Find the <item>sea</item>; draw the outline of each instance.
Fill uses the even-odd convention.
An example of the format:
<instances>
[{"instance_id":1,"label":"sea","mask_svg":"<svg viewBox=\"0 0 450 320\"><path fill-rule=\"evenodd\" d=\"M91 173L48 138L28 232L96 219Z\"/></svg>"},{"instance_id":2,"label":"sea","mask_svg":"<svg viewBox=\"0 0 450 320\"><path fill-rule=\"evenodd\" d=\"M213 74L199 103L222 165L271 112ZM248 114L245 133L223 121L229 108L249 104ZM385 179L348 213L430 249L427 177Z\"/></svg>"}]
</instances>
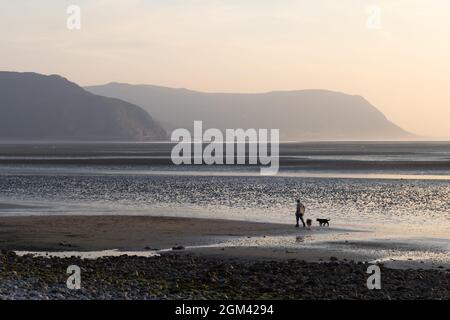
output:
<instances>
[{"instance_id":1,"label":"sea","mask_svg":"<svg viewBox=\"0 0 450 320\"><path fill-rule=\"evenodd\" d=\"M306 218L328 218L332 227L354 231L351 236L345 233L339 237L323 239L314 245L324 245L346 241L351 238L360 244L365 243L368 250L395 249L399 259L428 259L450 263L450 142L289 142L280 144L280 169L275 176L261 176L259 167L254 165L173 165L170 157L173 144L166 143L50 142L0 142L0 203L17 205L0 207L0 216L55 215L137 215L194 217L294 224L295 199L300 199L306 207ZM350 249L343 245L342 250Z\"/></svg>"}]
</instances>

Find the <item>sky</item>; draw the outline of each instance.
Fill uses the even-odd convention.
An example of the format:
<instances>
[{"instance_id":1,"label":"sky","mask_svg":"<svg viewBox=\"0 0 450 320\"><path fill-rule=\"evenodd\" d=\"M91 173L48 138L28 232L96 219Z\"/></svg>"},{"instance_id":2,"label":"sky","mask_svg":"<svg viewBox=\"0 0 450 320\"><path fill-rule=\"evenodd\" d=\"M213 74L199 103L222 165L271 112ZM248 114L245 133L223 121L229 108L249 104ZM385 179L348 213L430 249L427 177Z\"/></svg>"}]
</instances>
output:
<instances>
[{"instance_id":1,"label":"sky","mask_svg":"<svg viewBox=\"0 0 450 320\"><path fill-rule=\"evenodd\" d=\"M0 0L0 71L30 71L48 74L59 74L81 85L89 85L120 82L178 87L211 92L262 92L279 90L326 89L364 96L392 121L409 131L428 137L450 137L450 1L444 0L195 0L36 0L12 1ZM81 10L81 29L67 29L67 19L71 16L66 11L70 5L77 5Z\"/></svg>"}]
</instances>

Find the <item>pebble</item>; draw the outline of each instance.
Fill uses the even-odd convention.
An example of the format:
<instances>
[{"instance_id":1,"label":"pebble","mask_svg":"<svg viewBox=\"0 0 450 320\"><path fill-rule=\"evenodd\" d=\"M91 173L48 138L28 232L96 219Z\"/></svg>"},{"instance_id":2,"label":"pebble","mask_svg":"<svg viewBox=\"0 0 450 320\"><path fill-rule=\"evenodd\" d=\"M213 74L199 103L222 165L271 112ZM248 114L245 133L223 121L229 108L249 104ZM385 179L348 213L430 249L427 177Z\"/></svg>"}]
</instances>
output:
<instances>
[{"instance_id":1,"label":"pebble","mask_svg":"<svg viewBox=\"0 0 450 320\"><path fill-rule=\"evenodd\" d=\"M116 300L141 299L287 299L387 299L450 299L450 273L443 270L405 270L389 269L381 265L383 278L383 290L368 290L366 285L367 277L367 265L362 263L346 262L330 258L332 262L310 263L295 259L283 260L255 260L197 256L184 253L165 253L158 257L132 257L126 256L102 258L94 260L84 260L74 257L69 258L19 257L3 251L0 255L0 266L7 260L8 268L0 269L0 299L60 300L65 299L93 299ZM68 265L79 265L82 269L82 290L69 290L66 286L67 275L66 270Z\"/></svg>"}]
</instances>

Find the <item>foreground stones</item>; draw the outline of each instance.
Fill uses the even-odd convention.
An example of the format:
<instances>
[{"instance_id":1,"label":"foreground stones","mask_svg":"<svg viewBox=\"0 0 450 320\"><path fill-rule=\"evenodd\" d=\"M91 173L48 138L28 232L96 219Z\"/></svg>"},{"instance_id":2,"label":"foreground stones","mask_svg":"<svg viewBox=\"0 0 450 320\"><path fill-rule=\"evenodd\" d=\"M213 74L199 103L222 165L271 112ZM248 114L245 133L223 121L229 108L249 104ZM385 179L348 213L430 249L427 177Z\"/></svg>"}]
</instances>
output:
<instances>
[{"instance_id":1,"label":"foreground stones","mask_svg":"<svg viewBox=\"0 0 450 320\"><path fill-rule=\"evenodd\" d=\"M121 256L94 260L81 260L77 258L35 258L28 256L20 257L10 252L1 252L0 257L0 299L450 299L450 273L445 271L427 270L397 270L381 267L382 290L367 290L367 264L348 262L307 263L299 260L253 261L239 259L203 257L172 253L150 258ZM82 290L70 290L66 288L67 270L68 265L78 265L81 269Z\"/></svg>"}]
</instances>

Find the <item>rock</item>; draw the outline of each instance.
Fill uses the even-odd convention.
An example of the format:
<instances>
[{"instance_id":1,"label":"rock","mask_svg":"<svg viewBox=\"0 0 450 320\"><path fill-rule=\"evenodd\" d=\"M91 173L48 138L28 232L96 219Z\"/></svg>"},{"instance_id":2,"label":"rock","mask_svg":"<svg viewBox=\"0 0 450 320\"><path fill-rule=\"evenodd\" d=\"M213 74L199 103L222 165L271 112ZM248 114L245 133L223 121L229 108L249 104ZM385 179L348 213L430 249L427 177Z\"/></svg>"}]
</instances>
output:
<instances>
[{"instance_id":1,"label":"rock","mask_svg":"<svg viewBox=\"0 0 450 320\"><path fill-rule=\"evenodd\" d=\"M331 256L329 260L332 261L338 261L338 258L333 256L332 257Z\"/></svg>"},{"instance_id":2,"label":"rock","mask_svg":"<svg viewBox=\"0 0 450 320\"><path fill-rule=\"evenodd\" d=\"M281 260L237 260L224 257L201 256L166 252L160 256L148 258L127 256L109 257L94 260L68 259L37 257L33 258L16 256L8 261L9 272L0 270L0 299L81 299L199 299L331 299L393 299L397 300L412 299L450 299L450 277L437 269L424 271L383 269L383 281L385 285L382 291L365 289L366 273L367 265L342 261L336 262L309 263L297 259ZM65 271L68 263L83 266L82 290L68 290L65 285L66 275ZM17 270L18 275L14 276L11 270ZM52 268L44 268L51 264Z\"/></svg>"},{"instance_id":3,"label":"rock","mask_svg":"<svg viewBox=\"0 0 450 320\"><path fill-rule=\"evenodd\" d=\"M17 256L15 252L13 251L6 251L6 255L9 257L16 257Z\"/></svg>"}]
</instances>

